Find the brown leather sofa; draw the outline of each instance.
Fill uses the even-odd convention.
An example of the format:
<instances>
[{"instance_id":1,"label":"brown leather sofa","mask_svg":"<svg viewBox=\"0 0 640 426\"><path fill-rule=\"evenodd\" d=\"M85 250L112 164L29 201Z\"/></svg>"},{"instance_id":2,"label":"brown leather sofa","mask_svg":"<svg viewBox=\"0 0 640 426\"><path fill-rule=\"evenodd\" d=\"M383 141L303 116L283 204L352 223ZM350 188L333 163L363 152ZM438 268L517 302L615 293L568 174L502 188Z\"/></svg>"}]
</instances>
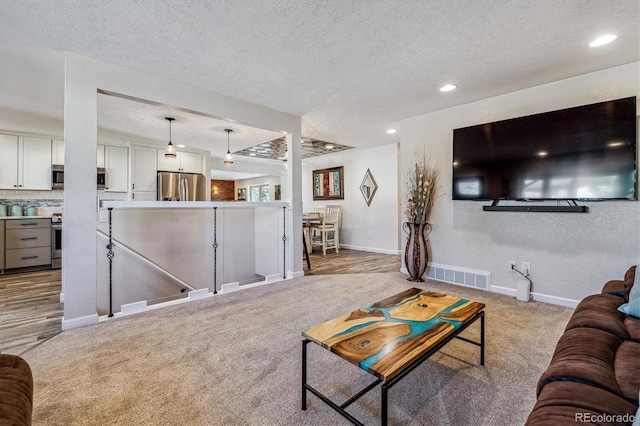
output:
<instances>
[{"instance_id":1,"label":"brown leather sofa","mask_svg":"<svg viewBox=\"0 0 640 426\"><path fill-rule=\"evenodd\" d=\"M0 354L0 425L31 425L32 410L33 402L33 379L31 370L28 364L25 360L18 356L6 354Z\"/></svg>"},{"instance_id":2,"label":"brown leather sofa","mask_svg":"<svg viewBox=\"0 0 640 426\"><path fill-rule=\"evenodd\" d=\"M537 385L537 401L527 420L526 425L546 425L583 423L600 424L631 424L638 409L640 385L640 319L618 312L618 307L626 302L637 271L632 267L626 272L624 280L609 281L603 288L601 294L591 295L582 300L576 308L556 346L550 365L540 378Z\"/></svg>"}]
</instances>

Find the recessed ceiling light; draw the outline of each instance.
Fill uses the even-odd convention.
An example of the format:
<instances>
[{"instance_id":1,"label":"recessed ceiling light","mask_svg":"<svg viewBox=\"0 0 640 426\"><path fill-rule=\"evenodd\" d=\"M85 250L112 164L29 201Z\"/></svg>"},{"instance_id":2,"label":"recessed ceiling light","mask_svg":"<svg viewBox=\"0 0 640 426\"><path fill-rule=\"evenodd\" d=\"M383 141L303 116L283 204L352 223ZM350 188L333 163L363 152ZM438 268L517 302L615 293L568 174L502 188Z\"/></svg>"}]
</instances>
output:
<instances>
[{"instance_id":1,"label":"recessed ceiling light","mask_svg":"<svg viewBox=\"0 0 640 426\"><path fill-rule=\"evenodd\" d=\"M249 156L256 156L256 154L254 153L249 153Z\"/></svg>"},{"instance_id":2,"label":"recessed ceiling light","mask_svg":"<svg viewBox=\"0 0 640 426\"><path fill-rule=\"evenodd\" d=\"M395 129L388 129L387 132L387 134L394 134L398 131Z\"/></svg>"},{"instance_id":3,"label":"recessed ceiling light","mask_svg":"<svg viewBox=\"0 0 640 426\"><path fill-rule=\"evenodd\" d=\"M334 147L334 146L329 144L325 144L324 147L324 148L328 150L332 150Z\"/></svg>"},{"instance_id":4,"label":"recessed ceiling light","mask_svg":"<svg viewBox=\"0 0 640 426\"><path fill-rule=\"evenodd\" d=\"M455 90L457 87L457 85L451 84L447 84L443 86L438 89L443 92L446 92Z\"/></svg>"},{"instance_id":5,"label":"recessed ceiling light","mask_svg":"<svg viewBox=\"0 0 640 426\"><path fill-rule=\"evenodd\" d=\"M538 154L538 156L544 157L548 155L548 152L544 151L539 151Z\"/></svg>"},{"instance_id":6,"label":"recessed ceiling light","mask_svg":"<svg viewBox=\"0 0 640 426\"><path fill-rule=\"evenodd\" d=\"M622 146L625 144L622 142L612 142L607 145L609 147L617 147Z\"/></svg>"},{"instance_id":7,"label":"recessed ceiling light","mask_svg":"<svg viewBox=\"0 0 640 426\"><path fill-rule=\"evenodd\" d=\"M589 47L597 47L605 45L610 43L617 39L617 35L610 34L608 35L604 35L597 38L590 43L589 42Z\"/></svg>"},{"instance_id":8,"label":"recessed ceiling light","mask_svg":"<svg viewBox=\"0 0 640 426\"><path fill-rule=\"evenodd\" d=\"M179 144L177 145L176 146L176 147L180 148L184 148L187 146L183 144Z\"/></svg>"}]
</instances>

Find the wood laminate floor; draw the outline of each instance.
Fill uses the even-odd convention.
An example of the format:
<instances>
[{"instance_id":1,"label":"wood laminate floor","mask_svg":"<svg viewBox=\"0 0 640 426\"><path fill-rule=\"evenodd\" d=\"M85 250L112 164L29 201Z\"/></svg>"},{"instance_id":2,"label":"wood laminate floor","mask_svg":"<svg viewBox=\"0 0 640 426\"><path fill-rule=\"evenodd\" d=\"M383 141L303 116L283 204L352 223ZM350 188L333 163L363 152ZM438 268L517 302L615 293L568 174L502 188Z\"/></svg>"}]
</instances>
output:
<instances>
[{"instance_id":1,"label":"wood laminate floor","mask_svg":"<svg viewBox=\"0 0 640 426\"><path fill-rule=\"evenodd\" d=\"M61 332L61 322L63 314L63 306L60 302L61 282L61 270L47 270L45 271L4 275L0 276L0 352L19 355Z\"/></svg>"},{"instance_id":2,"label":"wood laminate floor","mask_svg":"<svg viewBox=\"0 0 640 426\"><path fill-rule=\"evenodd\" d=\"M59 301L61 289L61 270L49 270L0 276L0 352L20 355L61 332L61 322L63 314L63 306ZM344 249L337 253L331 249L325 257L320 250L310 254L311 270L307 269L306 262L303 261L305 274L310 275L387 272L395 272L400 270L400 256Z\"/></svg>"},{"instance_id":3,"label":"wood laminate floor","mask_svg":"<svg viewBox=\"0 0 640 426\"><path fill-rule=\"evenodd\" d=\"M326 256L323 256L322 251L317 249L310 254L311 269L307 269L306 261L303 261L303 268L306 275L338 274L363 273L399 272L401 265L401 259L400 255L394 255L360 251L341 248L338 254L333 250L328 250Z\"/></svg>"}]
</instances>

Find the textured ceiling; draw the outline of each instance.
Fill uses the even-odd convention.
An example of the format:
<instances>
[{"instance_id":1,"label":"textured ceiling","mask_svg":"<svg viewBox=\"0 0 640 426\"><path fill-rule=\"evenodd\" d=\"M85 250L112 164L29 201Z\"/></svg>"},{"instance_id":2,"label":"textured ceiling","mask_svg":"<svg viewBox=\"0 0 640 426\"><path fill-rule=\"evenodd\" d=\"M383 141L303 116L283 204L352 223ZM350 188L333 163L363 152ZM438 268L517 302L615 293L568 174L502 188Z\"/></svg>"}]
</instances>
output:
<instances>
[{"instance_id":1,"label":"textured ceiling","mask_svg":"<svg viewBox=\"0 0 640 426\"><path fill-rule=\"evenodd\" d=\"M272 0L140 0L0 0L0 125L1 129L62 133L64 50L164 77L303 117L303 136L356 147L371 146L400 141L400 135L387 135L384 131L402 119L512 91L639 60L640 52L640 3L636 0L360 0L356 1ZM126 135L164 141L163 111L140 113L136 108L108 108L100 110L100 131L115 137ZM218 123L205 123L201 134L188 136L206 150L209 143L220 144ZM598 35L614 32L620 36L616 42L598 49L587 48L587 44ZM437 87L450 81L460 87L451 93L440 93ZM154 121L150 128L141 131L140 119ZM242 148L240 132L232 141Z\"/></svg>"}]
</instances>

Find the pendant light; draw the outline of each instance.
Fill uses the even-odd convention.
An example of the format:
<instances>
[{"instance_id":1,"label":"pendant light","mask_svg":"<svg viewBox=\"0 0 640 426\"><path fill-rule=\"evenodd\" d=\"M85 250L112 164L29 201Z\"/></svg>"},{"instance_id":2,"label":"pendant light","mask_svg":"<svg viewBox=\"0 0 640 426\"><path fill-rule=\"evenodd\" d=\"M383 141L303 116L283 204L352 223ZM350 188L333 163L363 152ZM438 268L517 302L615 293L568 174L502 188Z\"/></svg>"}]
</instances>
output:
<instances>
[{"instance_id":1,"label":"pendant light","mask_svg":"<svg viewBox=\"0 0 640 426\"><path fill-rule=\"evenodd\" d=\"M228 141L228 150L226 154L224 159L224 163L225 165L229 165L233 164L233 161L229 147L229 134L234 130L230 129L225 129L226 133L227 131Z\"/></svg>"},{"instance_id":2,"label":"pendant light","mask_svg":"<svg viewBox=\"0 0 640 426\"><path fill-rule=\"evenodd\" d=\"M172 145L171 138L171 122L175 120L174 118L170 117L165 117L165 119L169 121L169 142L166 149L165 154L165 158L175 159L177 156L174 146Z\"/></svg>"}]
</instances>

